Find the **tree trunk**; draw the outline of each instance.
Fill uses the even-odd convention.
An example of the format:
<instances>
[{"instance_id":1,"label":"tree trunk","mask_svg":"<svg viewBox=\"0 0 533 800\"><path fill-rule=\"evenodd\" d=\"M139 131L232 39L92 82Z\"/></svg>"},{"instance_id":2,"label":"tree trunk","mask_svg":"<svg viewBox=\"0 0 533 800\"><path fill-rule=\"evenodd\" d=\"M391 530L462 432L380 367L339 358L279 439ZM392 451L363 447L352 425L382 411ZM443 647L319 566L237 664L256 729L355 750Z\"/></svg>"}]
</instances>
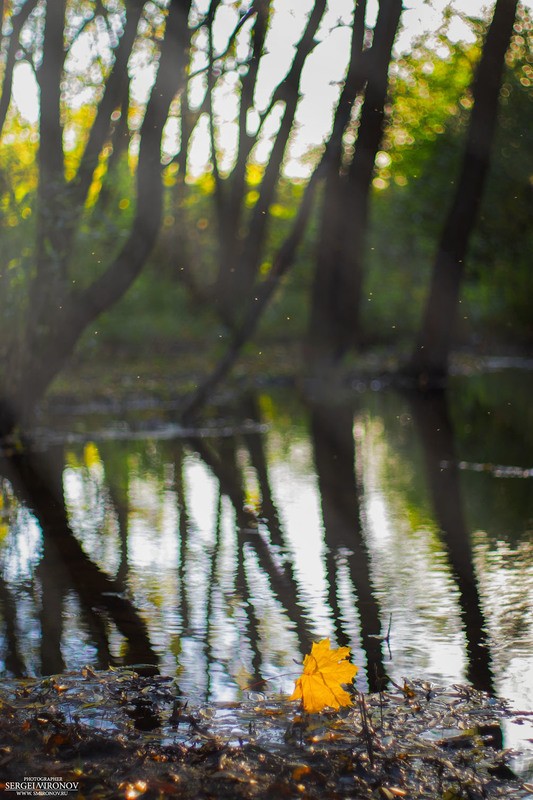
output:
<instances>
[{"instance_id":1,"label":"tree trunk","mask_svg":"<svg viewBox=\"0 0 533 800\"><path fill-rule=\"evenodd\" d=\"M326 9L326 0L316 0L300 40L297 45L293 61L285 78L276 88L269 108L279 101L284 102L284 109L279 128L258 191L259 196L251 212L245 233L235 231L238 241L226 242L230 260L221 261L216 289L215 304L221 315L236 332L245 315L241 311L254 304L254 289L269 228L270 209L275 199L284 159L294 126L297 108L300 97L300 83L303 69L309 55L316 45L315 37ZM237 202L240 180L236 172L235 191L227 208L231 214L241 213L245 195L240 196L240 212ZM232 230L235 220L231 219L224 222L228 230ZM248 143L248 153L252 149ZM246 103L247 97L242 98Z\"/></svg>"},{"instance_id":2,"label":"tree trunk","mask_svg":"<svg viewBox=\"0 0 533 800\"><path fill-rule=\"evenodd\" d=\"M420 386L442 382L447 375L449 356L453 340L454 326L469 240L475 225L490 164L491 150L496 128L499 94L505 56L512 32L518 0L497 0L494 12L474 81L472 92L474 104L472 110L460 175L439 243L433 269L429 293L418 338L406 372L416 378Z\"/></svg>"},{"instance_id":3,"label":"tree trunk","mask_svg":"<svg viewBox=\"0 0 533 800\"><path fill-rule=\"evenodd\" d=\"M337 165L333 165L325 188L308 338L309 351L316 365L338 361L350 348L357 345L359 337L359 316L370 191L375 159L382 141L384 110L387 95L389 62L402 10L401 0L381 0L371 48L363 53L352 49L352 59L363 60L367 83L354 154L349 166L345 169L340 158ZM352 106L361 88L357 76L360 68L355 73L355 93L349 98ZM359 27L354 23L354 38Z\"/></svg>"},{"instance_id":4,"label":"tree trunk","mask_svg":"<svg viewBox=\"0 0 533 800\"><path fill-rule=\"evenodd\" d=\"M44 56L40 84L48 100L42 111L40 167L40 204L51 202L43 209L39 240L37 274L31 291L27 327L21 347L13 348L5 386L0 399L0 436L10 433L17 424L24 425L54 378L64 366L85 329L101 314L121 298L141 271L153 248L160 228L163 200L160 151L162 134L171 102L185 79L187 28L191 0L171 0L156 79L146 110L142 127L137 172L137 208L128 239L107 269L84 290L73 291L66 280L60 280L56 270L62 263L61 239L56 243L48 239L49 230L57 230L61 212L57 198L49 198L53 186L60 180L64 189L63 172L62 134L59 116L59 89L62 68L64 3L47 3L50 48L55 52L48 62ZM49 280L58 290L53 294L45 284Z\"/></svg>"}]
</instances>

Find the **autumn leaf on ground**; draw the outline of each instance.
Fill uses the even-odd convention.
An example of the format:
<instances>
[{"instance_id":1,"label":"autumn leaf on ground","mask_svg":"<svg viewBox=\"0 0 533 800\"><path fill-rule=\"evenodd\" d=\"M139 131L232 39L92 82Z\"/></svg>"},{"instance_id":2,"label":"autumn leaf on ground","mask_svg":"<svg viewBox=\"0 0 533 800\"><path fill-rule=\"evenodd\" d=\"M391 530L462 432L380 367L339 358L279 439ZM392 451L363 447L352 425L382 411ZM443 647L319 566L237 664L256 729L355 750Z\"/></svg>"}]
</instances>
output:
<instances>
[{"instance_id":1,"label":"autumn leaf on ground","mask_svg":"<svg viewBox=\"0 0 533 800\"><path fill-rule=\"evenodd\" d=\"M340 685L350 683L359 669L347 660L350 654L350 649L346 647L331 649L329 639L324 639L312 645L311 653L305 656L303 664L304 669L302 675L295 681L295 689L289 700L302 699L304 710L309 713L318 712L327 707L336 709L353 703L350 694Z\"/></svg>"}]
</instances>

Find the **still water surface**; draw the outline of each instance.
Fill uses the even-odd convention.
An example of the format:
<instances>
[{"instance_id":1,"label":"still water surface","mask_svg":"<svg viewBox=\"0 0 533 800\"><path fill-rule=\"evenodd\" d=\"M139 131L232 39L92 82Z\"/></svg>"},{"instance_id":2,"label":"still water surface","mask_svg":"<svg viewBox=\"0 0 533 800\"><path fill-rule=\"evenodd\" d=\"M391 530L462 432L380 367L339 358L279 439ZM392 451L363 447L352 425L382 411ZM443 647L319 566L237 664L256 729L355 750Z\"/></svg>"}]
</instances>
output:
<instances>
[{"instance_id":1,"label":"still water surface","mask_svg":"<svg viewBox=\"0 0 533 800\"><path fill-rule=\"evenodd\" d=\"M517 708L533 709L533 463L532 372L508 370L454 379L448 395L419 399L357 385L342 398L303 400L288 389L248 396L216 412L216 421L207 429L176 434L171 420L134 417L110 421L101 416L62 418L51 445L50 432L30 455L7 454L1 459L0 536L0 675L49 674L90 664L99 668L126 663L156 663L162 672L177 676L182 692L207 700L239 699L248 687L288 693L311 641L325 637L352 648L359 689L368 691L414 676L443 684L466 682L511 699Z\"/></svg>"}]
</instances>

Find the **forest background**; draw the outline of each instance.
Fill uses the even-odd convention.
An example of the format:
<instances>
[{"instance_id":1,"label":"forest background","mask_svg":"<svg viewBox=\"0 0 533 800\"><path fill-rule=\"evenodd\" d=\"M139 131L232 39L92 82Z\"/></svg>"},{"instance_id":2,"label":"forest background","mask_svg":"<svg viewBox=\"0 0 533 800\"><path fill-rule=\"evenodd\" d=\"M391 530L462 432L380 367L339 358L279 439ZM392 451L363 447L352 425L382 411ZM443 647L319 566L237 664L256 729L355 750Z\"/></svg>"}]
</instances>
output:
<instances>
[{"instance_id":1,"label":"forest background","mask_svg":"<svg viewBox=\"0 0 533 800\"><path fill-rule=\"evenodd\" d=\"M269 344L295 346L296 364L319 375L339 364L352 364L367 351L395 352L398 366L422 385L446 375L451 350L467 346L479 352L524 352L532 341L533 65L530 9L511 0L499 0L485 8L385 0L379 2L251 0L128 0L3 0L0 168L1 263L0 268L0 422L4 433L25 422L67 364L113 365L137 359L188 364L191 351L200 356L204 374L190 379L195 401L229 370L244 347L260 372L276 371L265 357Z\"/></svg>"}]
</instances>

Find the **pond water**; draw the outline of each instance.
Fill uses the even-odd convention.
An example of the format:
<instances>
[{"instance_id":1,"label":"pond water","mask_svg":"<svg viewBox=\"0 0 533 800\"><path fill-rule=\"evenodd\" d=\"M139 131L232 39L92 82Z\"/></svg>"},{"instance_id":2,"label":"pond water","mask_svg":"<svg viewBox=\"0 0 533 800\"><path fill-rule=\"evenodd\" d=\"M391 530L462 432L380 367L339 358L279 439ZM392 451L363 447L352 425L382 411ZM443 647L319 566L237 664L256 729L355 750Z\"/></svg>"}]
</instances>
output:
<instances>
[{"instance_id":1,"label":"pond water","mask_svg":"<svg viewBox=\"0 0 533 800\"><path fill-rule=\"evenodd\" d=\"M325 637L352 648L359 689L372 691L411 677L443 684L465 682L511 700L516 708L533 709L533 419L531 370L503 369L454 379L446 396L413 397L374 385L356 384L340 396L303 398L290 388L262 391L213 410L212 422L200 430L179 430L170 412L125 414L119 421L96 414L62 417L52 432L49 426L30 454L5 453L0 461L0 675L45 675L83 667L149 663L177 678L183 693L209 702L242 699L250 691L291 692L302 658L314 641Z\"/></svg>"}]
</instances>

